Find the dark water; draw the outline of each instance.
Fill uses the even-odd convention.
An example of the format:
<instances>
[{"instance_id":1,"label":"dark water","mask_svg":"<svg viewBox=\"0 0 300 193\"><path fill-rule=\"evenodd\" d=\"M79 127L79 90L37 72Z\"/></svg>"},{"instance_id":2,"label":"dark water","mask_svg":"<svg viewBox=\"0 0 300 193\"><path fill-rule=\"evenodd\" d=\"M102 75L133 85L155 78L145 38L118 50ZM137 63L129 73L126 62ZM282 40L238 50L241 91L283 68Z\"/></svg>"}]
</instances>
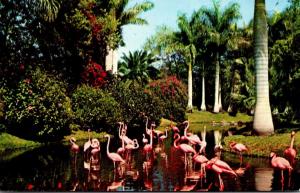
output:
<instances>
[{"instance_id":1,"label":"dark water","mask_svg":"<svg viewBox=\"0 0 300 193\"><path fill-rule=\"evenodd\" d=\"M191 156L188 156L189 163L185 168L184 161L184 155L181 151L174 148L171 139L166 141L164 146L160 145L160 149L154 148L153 156L147 156L143 153L142 146L137 150L132 150L131 159L127 165L120 165L114 170L113 162L106 156L106 143L101 144L101 154L97 156L93 160L93 166L90 171L84 168L84 156L82 150L83 142L80 144L81 150L77 155L70 151L70 146L56 145L47 146L24 153L8 161L0 161L0 190L25 191L31 190L36 191L105 191L109 190L116 191L177 191L182 190L205 191L219 191L218 177L211 171L207 170L206 178L199 178L200 165L192 166ZM224 185L224 191L282 191L281 176L280 171L275 170L271 167L268 159L245 157L242 165L243 173L236 178L232 175L222 174ZM285 179L283 191L300 190L300 168L299 163L292 173L289 183L288 173L284 173ZM239 157L230 153L222 153L222 160L226 161L234 170L239 169ZM110 152L115 152L119 144L119 140L113 138L110 148ZM211 158L212 154L208 153L207 157Z\"/></svg>"}]
</instances>

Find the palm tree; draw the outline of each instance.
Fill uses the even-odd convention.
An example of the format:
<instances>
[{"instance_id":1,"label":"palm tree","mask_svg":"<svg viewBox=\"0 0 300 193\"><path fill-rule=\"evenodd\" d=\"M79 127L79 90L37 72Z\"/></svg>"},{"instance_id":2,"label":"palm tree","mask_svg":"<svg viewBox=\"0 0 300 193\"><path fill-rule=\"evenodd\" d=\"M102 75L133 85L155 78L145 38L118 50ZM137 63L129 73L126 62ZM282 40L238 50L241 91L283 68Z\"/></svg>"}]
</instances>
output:
<instances>
[{"instance_id":1,"label":"palm tree","mask_svg":"<svg viewBox=\"0 0 300 193\"><path fill-rule=\"evenodd\" d=\"M272 118L270 105L269 98L269 93L268 70L268 37L267 22L265 6L265 0L255 0L254 23L254 30L253 28L254 36L254 61L256 69L256 103L255 107L253 129L260 135L269 135L274 133L274 128Z\"/></svg>"},{"instance_id":2,"label":"palm tree","mask_svg":"<svg viewBox=\"0 0 300 193\"><path fill-rule=\"evenodd\" d=\"M60 7L61 2L57 0L28 0L28 5L32 7L33 7L34 11L39 15L46 21L51 22L55 20L58 14Z\"/></svg>"},{"instance_id":3,"label":"palm tree","mask_svg":"<svg viewBox=\"0 0 300 193\"><path fill-rule=\"evenodd\" d=\"M141 25L148 24L148 23L145 19L138 17L141 13L145 12L153 8L154 4L151 2L147 1L142 3L136 4L132 7L128 8L127 7L129 0L107 0L103 2L108 5L109 11L110 9L109 14L118 21L117 31L120 37L121 37L119 44L124 45L124 43L122 37L122 27L129 24L134 24ZM116 55L117 53L115 49L118 46L108 46L107 51L108 49L108 54L106 60L106 70L112 70L112 73L116 74L118 69L117 64L117 59Z\"/></svg>"},{"instance_id":4,"label":"palm tree","mask_svg":"<svg viewBox=\"0 0 300 193\"><path fill-rule=\"evenodd\" d=\"M219 1L213 0L213 8L208 9L206 8L202 8L202 18L203 22L209 27L210 31L209 30L210 36L210 44L214 45L215 49L214 51L216 60L215 67L215 93L214 112L217 113L219 112L221 104L220 84L220 79L219 77L221 56L225 50L227 43L230 38L230 27L240 16L239 10L239 6L236 2L232 4L223 11L221 10L220 6Z\"/></svg>"},{"instance_id":5,"label":"palm tree","mask_svg":"<svg viewBox=\"0 0 300 193\"><path fill-rule=\"evenodd\" d=\"M185 14L180 15L178 18L178 22L179 32L175 33L175 44L176 50L178 50L185 58L186 62L188 66L188 102L187 109L188 111L192 111L193 107L193 92L192 87L193 89L192 69L193 65L194 65L197 52L196 51L197 32L199 28L199 23L197 19L199 14L195 11L192 15L191 19L189 21Z\"/></svg>"},{"instance_id":6,"label":"palm tree","mask_svg":"<svg viewBox=\"0 0 300 193\"><path fill-rule=\"evenodd\" d=\"M151 54L149 54L145 51L141 50L139 51L129 52L128 56L124 54L123 55L121 59L123 60L119 62L119 71L121 76L126 79L136 80L142 84L146 84L151 78L155 78L157 75L159 71L154 67L151 64L156 61L156 58Z\"/></svg>"}]
</instances>

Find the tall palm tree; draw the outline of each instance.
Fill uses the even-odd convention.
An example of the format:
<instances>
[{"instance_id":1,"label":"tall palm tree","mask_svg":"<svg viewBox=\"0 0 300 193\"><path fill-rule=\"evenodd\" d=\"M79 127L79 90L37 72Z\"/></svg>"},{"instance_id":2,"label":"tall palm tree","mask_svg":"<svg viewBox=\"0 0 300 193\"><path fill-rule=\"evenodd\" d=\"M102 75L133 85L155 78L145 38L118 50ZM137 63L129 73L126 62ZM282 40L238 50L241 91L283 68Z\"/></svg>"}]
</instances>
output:
<instances>
[{"instance_id":1,"label":"tall palm tree","mask_svg":"<svg viewBox=\"0 0 300 193\"><path fill-rule=\"evenodd\" d=\"M202 19L205 24L210 28L210 43L214 45L215 49L214 49L216 61L215 66L215 93L214 112L217 113L219 112L221 104L220 95L220 80L219 76L220 72L220 66L221 56L224 52L226 48L227 43L230 38L230 27L240 16L239 10L239 6L236 2L230 5L222 11L220 5L219 1L213 0L213 8L202 8Z\"/></svg>"},{"instance_id":2,"label":"tall palm tree","mask_svg":"<svg viewBox=\"0 0 300 193\"><path fill-rule=\"evenodd\" d=\"M121 38L119 44L124 45L123 39L122 36L122 27L129 24L143 25L149 23L144 19L139 17L140 14L147 11L152 9L154 6L153 2L146 1L142 3L136 4L133 7L127 8L127 6L130 0L106 0L102 3L106 3L109 9L109 14L118 21L118 24L117 29L118 33ZM115 50L117 46L114 47L109 47L107 48L108 52L108 55L106 59L106 70L112 70L113 73L117 73L117 68L118 70L116 58L117 51Z\"/></svg>"},{"instance_id":3,"label":"tall palm tree","mask_svg":"<svg viewBox=\"0 0 300 193\"><path fill-rule=\"evenodd\" d=\"M123 55L121 59L122 59L119 63L119 71L122 77L126 79L136 80L143 84L146 84L151 78L155 78L155 75L158 75L158 70L154 67L151 64L156 61L156 58L151 54L149 54L145 51L141 50L139 51L129 52L128 56L124 54Z\"/></svg>"},{"instance_id":4,"label":"tall palm tree","mask_svg":"<svg viewBox=\"0 0 300 193\"><path fill-rule=\"evenodd\" d=\"M265 0L255 0L254 23L254 30L253 28L254 35L254 61L256 69L256 103L255 107L253 129L260 135L269 135L274 133L274 128L272 118L270 105L269 98L269 93L268 70L268 37L267 22L265 6Z\"/></svg>"},{"instance_id":5,"label":"tall palm tree","mask_svg":"<svg viewBox=\"0 0 300 193\"><path fill-rule=\"evenodd\" d=\"M186 62L188 66L188 102L187 109L188 111L192 111L193 107L193 92L192 88L193 88L192 68L195 63L196 53L197 55L196 47L197 35L197 31L199 28L199 23L197 19L198 17L198 13L194 12L189 20L185 14L180 15L178 18L178 22L179 32L175 33L177 48L177 49L185 58Z\"/></svg>"},{"instance_id":6,"label":"tall palm tree","mask_svg":"<svg viewBox=\"0 0 300 193\"><path fill-rule=\"evenodd\" d=\"M62 3L58 0L29 0L27 1L29 6L33 7L34 11L39 15L46 21L51 22L55 20L58 14L61 4Z\"/></svg>"}]
</instances>

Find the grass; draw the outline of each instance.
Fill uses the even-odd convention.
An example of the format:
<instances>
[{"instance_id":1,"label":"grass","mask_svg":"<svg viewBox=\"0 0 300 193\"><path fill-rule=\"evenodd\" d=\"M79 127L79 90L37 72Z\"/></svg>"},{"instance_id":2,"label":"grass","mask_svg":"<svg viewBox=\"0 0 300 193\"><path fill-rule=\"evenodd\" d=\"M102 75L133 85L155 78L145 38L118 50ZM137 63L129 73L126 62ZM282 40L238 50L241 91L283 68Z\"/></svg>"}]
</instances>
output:
<instances>
[{"instance_id":1,"label":"grass","mask_svg":"<svg viewBox=\"0 0 300 193\"><path fill-rule=\"evenodd\" d=\"M290 133L284 133L282 134L277 134L269 136L247 136L237 135L229 136L224 138L224 149L225 151L229 151L229 143L230 141L234 141L239 143L243 143L245 145L249 148L249 150L248 154L253 155L260 157L269 157L271 151L276 152L279 156L283 156L283 152L286 148L290 146ZM300 148L300 143L298 143L300 140L300 135L295 134L295 140L294 147L296 150ZM297 160L298 158L299 160L300 156L298 153L297 156Z\"/></svg>"},{"instance_id":2,"label":"grass","mask_svg":"<svg viewBox=\"0 0 300 193\"><path fill-rule=\"evenodd\" d=\"M248 136L238 135L228 136L224 138L224 147L225 151L229 151L229 142L234 141L242 143L246 145L250 150L248 154L253 156L268 157L271 151L278 153L278 155L282 155L285 148L289 146L290 142L290 133L280 133L270 136ZM240 129L246 125L234 126L230 125L229 123L235 123L242 122L244 123L251 122L253 118L245 114L238 113L236 117L229 116L228 113L222 113L216 114L209 112L203 112L195 110L194 109L193 113L187 113L187 116L190 123L190 130L196 133L200 132L206 126L206 131L217 130L226 130L232 127L237 127L235 128ZM6 133L0 133L0 150L1 158L4 154L4 152L10 152L10 154L4 155L8 158L17 155L24 151L18 151L14 152L13 150L18 149L30 149L43 145L37 142L25 140L11 135ZM88 139L88 131L75 130L69 135L64 137L61 143L69 143L70 137L75 137L79 141L83 141ZM93 131L90 133L92 138L97 138L102 142L106 140L104 136L106 132L97 133ZM170 126L171 121L163 118L158 128L163 131L165 128ZM300 149L300 142L299 144L296 142L300 141L300 135L296 134L295 145L295 149ZM214 127L211 123L215 120L216 124ZM225 126L221 124L222 121L225 122ZM173 122L174 126L177 124ZM299 154L297 158L299 159Z\"/></svg>"},{"instance_id":3,"label":"grass","mask_svg":"<svg viewBox=\"0 0 300 193\"><path fill-rule=\"evenodd\" d=\"M28 140L22 139L20 138L7 133L1 133L0 136L0 153L2 153L6 151L18 149L22 148L26 148L26 149L30 148L37 147L41 146L41 143L36 142Z\"/></svg>"}]
</instances>

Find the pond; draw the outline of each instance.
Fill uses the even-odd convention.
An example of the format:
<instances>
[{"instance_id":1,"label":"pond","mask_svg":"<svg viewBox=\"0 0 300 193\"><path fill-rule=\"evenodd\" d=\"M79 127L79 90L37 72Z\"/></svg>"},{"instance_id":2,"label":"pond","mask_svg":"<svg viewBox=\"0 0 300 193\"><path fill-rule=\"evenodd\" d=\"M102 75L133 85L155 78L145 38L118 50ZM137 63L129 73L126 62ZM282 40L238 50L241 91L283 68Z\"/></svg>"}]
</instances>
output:
<instances>
[{"instance_id":1,"label":"pond","mask_svg":"<svg viewBox=\"0 0 300 193\"><path fill-rule=\"evenodd\" d=\"M81 150L78 154L70 151L70 146L58 145L45 146L40 148L29 151L9 160L5 160L0 161L0 190L9 191L107 191L178 191L183 190L190 191L219 191L219 184L218 177L210 170L206 170L206 177L200 174L200 165L193 165L191 160L192 156L188 154L186 166L184 163L184 155L180 150L173 147L173 140L169 138L163 145L155 143L153 155L145 155L142 148L137 149L132 151L129 161L125 164L118 164L115 170L113 163L106 155L106 143L101 143L101 153L90 160L92 165L90 170L86 169L85 157L83 154L83 142L79 143ZM283 173L285 178L283 188L281 182L281 173L271 167L269 159L261 158L244 157L240 170L239 157L233 153L222 152L221 160L223 160L229 164L233 170L241 172L237 177L227 174L221 174L224 184L224 191L277 191L300 190L300 168L298 164L289 178L288 172ZM208 146L207 147L207 156L210 160L213 156L212 150L214 145L209 145L213 136L207 135ZM111 139L110 152L115 152L120 142L118 138Z\"/></svg>"}]
</instances>

